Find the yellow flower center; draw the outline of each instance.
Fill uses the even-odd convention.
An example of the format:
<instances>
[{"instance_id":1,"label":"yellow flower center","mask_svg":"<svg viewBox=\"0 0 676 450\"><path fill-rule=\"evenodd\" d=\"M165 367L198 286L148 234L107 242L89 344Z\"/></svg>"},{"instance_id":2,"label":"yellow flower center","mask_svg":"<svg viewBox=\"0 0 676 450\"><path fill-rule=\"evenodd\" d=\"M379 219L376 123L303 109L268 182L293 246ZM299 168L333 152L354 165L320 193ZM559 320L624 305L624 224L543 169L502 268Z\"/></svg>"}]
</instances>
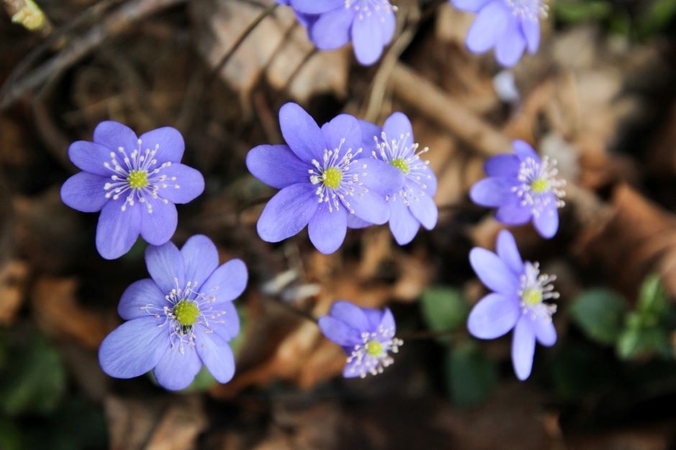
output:
<instances>
[{"instance_id":1,"label":"yellow flower center","mask_svg":"<svg viewBox=\"0 0 676 450\"><path fill-rule=\"evenodd\" d=\"M190 301L186 300L182 300L174 307L174 314L177 320L181 325L186 326L191 326L196 323L199 314L199 310L198 306L194 303Z\"/></svg>"},{"instance_id":2,"label":"yellow flower center","mask_svg":"<svg viewBox=\"0 0 676 450\"><path fill-rule=\"evenodd\" d=\"M130 187L134 189L143 188L149 185L148 180L148 175L146 171L140 170L131 170L127 179L128 183L129 183Z\"/></svg>"},{"instance_id":3,"label":"yellow flower center","mask_svg":"<svg viewBox=\"0 0 676 450\"><path fill-rule=\"evenodd\" d=\"M383 348L381 343L375 340L372 340L365 344L366 350L366 351L369 356L376 357L381 355L383 351Z\"/></svg>"},{"instance_id":4,"label":"yellow flower center","mask_svg":"<svg viewBox=\"0 0 676 450\"><path fill-rule=\"evenodd\" d=\"M531 288L525 290L521 296L522 301L525 305L529 306L533 306L541 303L543 299L543 295L540 289Z\"/></svg>"},{"instance_id":5,"label":"yellow flower center","mask_svg":"<svg viewBox=\"0 0 676 450\"><path fill-rule=\"evenodd\" d=\"M549 183L546 178L537 178L532 181L530 186L532 191L535 193L540 194L547 192L550 188Z\"/></svg>"},{"instance_id":6,"label":"yellow flower center","mask_svg":"<svg viewBox=\"0 0 676 450\"><path fill-rule=\"evenodd\" d=\"M410 169L408 165L404 159L402 158L398 158L393 160L392 161L391 159L390 164L399 169L407 176L410 170Z\"/></svg>"},{"instance_id":7,"label":"yellow flower center","mask_svg":"<svg viewBox=\"0 0 676 450\"><path fill-rule=\"evenodd\" d=\"M332 189L336 189L339 187L342 180L343 174L341 170L335 167L331 167L322 173L322 179L325 186Z\"/></svg>"}]
</instances>

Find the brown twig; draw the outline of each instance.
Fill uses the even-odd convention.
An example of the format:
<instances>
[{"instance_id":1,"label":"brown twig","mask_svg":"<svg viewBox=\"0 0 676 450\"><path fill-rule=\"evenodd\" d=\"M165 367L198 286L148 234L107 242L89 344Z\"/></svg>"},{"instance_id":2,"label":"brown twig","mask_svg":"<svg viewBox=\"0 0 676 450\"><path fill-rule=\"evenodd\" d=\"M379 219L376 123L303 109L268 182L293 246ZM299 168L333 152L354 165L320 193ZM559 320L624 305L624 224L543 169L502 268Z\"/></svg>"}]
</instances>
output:
<instances>
[{"instance_id":1,"label":"brown twig","mask_svg":"<svg viewBox=\"0 0 676 450\"><path fill-rule=\"evenodd\" d=\"M439 88L399 62L393 69L390 80L394 95L404 102L423 113L428 118L432 120L458 137L486 156L509 152L511 148L511 140L502 133L485 122L470 110L449 96Z\"/></svg>"},{"instance_id":2,"label":"brown twig","mask_svg":"<svg viewBox=\"0 0 676 450\"><path fill-rule=\"evenodd\" d=\"M63 71L91 52L109 37L121 33L140 20L166 8L185 2L187 0L132 0L111 14L100 24L94 26L83 36L72 42L69 46L8 88L2 97L0 103L0 110L4 110L10 106L28 92L40 86L51 77Z\"/></svg>"}]
</instances>

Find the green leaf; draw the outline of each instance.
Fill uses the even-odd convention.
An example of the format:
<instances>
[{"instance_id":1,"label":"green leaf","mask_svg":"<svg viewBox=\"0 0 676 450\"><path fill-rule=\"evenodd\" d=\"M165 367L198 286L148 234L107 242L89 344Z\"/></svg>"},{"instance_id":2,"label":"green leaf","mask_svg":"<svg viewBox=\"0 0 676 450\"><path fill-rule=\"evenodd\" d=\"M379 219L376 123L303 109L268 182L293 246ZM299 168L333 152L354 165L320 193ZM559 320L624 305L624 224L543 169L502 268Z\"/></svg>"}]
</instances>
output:
<instances>
[{"instance_id":1,"label":"green leaf","mask_svg":"<svg viewBox=\"0 0 676 450\"><path fill-rule=\"evenodd\" d=\"M648 10L642 16L639 23L639 31L642 37L648 37L655 34L660 31L664 30L667 26L676 16L676 1L672 0L654 0L651 4Z\"/></svg>"},{"instance_id":2,"label":"green leaf","mask_svg":"<svg viewBox=\"0 0 676 450\"><path fill-rule=\"evenodd\" d=\"M622 331L624 322L624 314L627 309L627 305L624 299L617 294L611 291L603 289L595 289L586 291L576 297L570 309L570 313L573 319L576 323L590 339L603 344L614 345Z\"/></svg>"},{"instance_id":3,"label":"green leaf","mask_svg":"<svg viewBox=\"0 0 676 450\"><path fill-rule=\"evenodd\" d=\"M5 450L21 450L25 447L22 444L21 433L14 423L4 418L0 418L0 449Z\"/></svg>"},{"instance_id":4,"label":"green leaf","mask_svg":"<svg viewBox=\"0 0 676 450\"><path fill-rule=\"evenodd\" d=\"M637 328L628 327L621 335L618 340L616 348L618 356L622 359L636 359L645 357L656 353L666 355L671 354L671 349L668 332L660 327L646 328L637 327Z\"/></svg>"},{"instance_id":5,"label":"green leaf","mask_svg":"<svg viewBox=\"0 0 676 450\"><path fill-rule=\"evenodd\" d=\"M554 13L557 19L565 22L574 23L585 21L606 19L612 12L612 7L610 3L605 1L586 1L582 2L560 1L554 2Z\"/></svg>"},{"instance_id":6,"label":"green leaf","mask_svg":"<svg viewBox=\"0 0 676 450\"><path fill-rule=\"evenodd\" d=\"M668 311L669 307L669 300L660 278L658 274L653 273L645 277L640 289L638 303L638 311L641 316L647 316L654 315L657 319L664 317Z\"/></svg>"},{"instance_id":7,"label":"green leaf","mask_svg":"<svg viewBox=\"0 0 676 450\"><path fill-rule=\"evenodd\" d=\"M477 348L475 344L470 342L448 352L445 367L446 384L452 402L456 407L465 408L481 404L487 400L495 387L498 377L494 362L483 355Z\"/></svg>"},{"instance_id":8,"label":"green leaf","mask_svg":"<svg viewBox=\"0 0 676 450\"><path fill-rule=\"evenodd\" d=\"M464 326L469 310L468 306L459 290L455 289L440 287L434 287L424 291L421 298L422 315L428 328L435 331L444 330L452 330Z\"/></svg>"},{"instance_id":9,"label":"green leaf","mask_svg":"<svg viewBox=\"0 0 676 450\"><path fill-rule=\"evenodd\" d=\"M45 414L51 412L57 407L65 389L66 375L58 354L48 343L45 338L36 333L32 333L27 348L19 347L10 349L10 355L16 368L8 374L0 390L0 409L11 416L29 413Z\"/></svg>"}]
</instances>

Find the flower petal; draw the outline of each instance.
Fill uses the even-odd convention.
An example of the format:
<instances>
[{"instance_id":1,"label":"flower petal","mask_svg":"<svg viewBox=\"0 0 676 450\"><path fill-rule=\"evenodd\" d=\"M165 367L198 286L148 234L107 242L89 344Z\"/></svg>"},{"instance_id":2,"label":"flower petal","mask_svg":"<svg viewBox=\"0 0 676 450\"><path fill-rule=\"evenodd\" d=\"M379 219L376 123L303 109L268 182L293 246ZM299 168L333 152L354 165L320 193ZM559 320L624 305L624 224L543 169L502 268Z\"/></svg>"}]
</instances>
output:
<instances>
[{"instance_id":1,"label":"flower petal","mask_svg":"<svg viewBox=\"0 0 676 450\"><path fill-rule=\"evenodd\" d=\"M510 232L506 230L502 230L498 235L497 244L497 254L502 261L519 277L524 271L524 265L514 238Z\"/></svg>"},{"instance_id":2,"label":"flower petal","mask_svg":"<svg viewBox=\"0 0 676 450\"><path fill-rule=\"evenodd\" d=\"M557 339L557 333L553 323L551 319L546 319L541 318L532 320L532 327L534 332L537 339L542 345L547 346L551 346L555 344Z\"/></svg>"},{"instance_id":3,"label":"flower petal","mask_svg":"<svg viewBox=\"0 0 676 450\"><path fill-rule=\"evenodd\" d=\"M93 135L93 141L108 148L117 152L121 146L128 155L134 150L138 148L138 138L135 132L125 125L121 123L113 121L103 121L96 126Z\"/></svg>"},{"instance_id":4,"label":"flower petal","mask_svg":"<svg viewBox=\"0 0 676 450\"><path fill-rule=\"evenodd\" d=\"M513 336L512 347L512 360L514 369L517 376L522 381L526 379L530 376L532 368L535 348L535 337L531 325L531 320L526 316L522 316L520 320L516 324Z\"/></svg>"},{"instance_id":5,"label":"flower petal","mask_svg":"<svg viewBox=\"0 0 676 450\"><path fill-rule=\"evenodd\" d=\"M170 390L180 390L189 386L202 367L202 363L195 350L190 346L186 344L182 353L179 349L179 344L168 350L155 367L154 374L157 381L164 388Z\"/></svg>"},{"instance_id":6,"label":"flower petal","mask_svg":"<svg viewBox=\"0 0 676 450\"><path fill-rule=\"evenodd\" d=\"M364 149L364 155L370 155L372 151L376 151L376 139L380 140L382 132L382 128L370 122L358 119L359 124L362 132L362 146Z\"/></svg>"},{"instance_id":7,"label":"flower petal","mask_svg":"<svg viewBox=\"0 0 676 450\"><path fill-rule=\"evenodd\" d=\"M427 195L420 195L415 199L411 199L409 202L409 207L413 215L426 229L430 230L434 228L437 222L438 216L438 209L433 199Z\"/></svg>"},{"instance_id":8,"label":"flower petal","mask_svg":"<svg viewBox=\"0 0 676 450\"><path fill-rule=\"evenodd\" d=\"M266 205L257 224L257 231L262 240L269 242L278 242L295 235L304 228L315 213L319 204L314 189L310 183L304 183L288 186L277 193Z\"/></svg>"},{"instance_id":9,"label":"flower petal","mask_svg":"<svg viewBox=\"0 0 676 450\"><path fill-rule=\"evenodd\" d=\"M452 0L452 4L456 9L467 12L477 12L492 0Z\"/></svg>"},{"instance_id":10,"label":"flower petal","mask_svg":"<svg viewBox=\"0 0 676 450\"><path fill-rule=\"evenodd\" d=\"M521 21L521 25L522 31L525 37L527 44L528 51L532 54L536 53L539 46L540 36L540 25L538 20L530 20L526 19Z\"/></svg>"},{"instance_id":11,"label":"flower petal","mask_svg":"<svg viewBox=\"0 0 676 450\"><path fill-rule=\"evenodd\" d=\"M319 50L331 50L339 48L348 43L350 39L350 28L354 19L354 12L348 8L339 8L320 15L318 18L309 28L309 35L311 40Z\"/></svg>"},{"instance_id":12,"label":"flower petal","mask_svg":"<svg viewBox=\"0 0 676 450\"><path fill-rule=\"evenodd\" d=\"M409 145L413 143L413 133L410 121L404 113L399 112L395 112L388 117L385 121L383 128L384 132L390 141L394 139L398 140L402 139L408 134L407 144Z\"/></svg>"},{"instance_id":13,"label":"flower petal","mask_svg":"<svg viewBox=\"0 0 676 450\"><path fill-rule=\"evenodd\" d=\"M213 333L200 333L196 338L196 349L199 356L202 361L214 378L221 383L225 383L231 380L235 371L235 365L234 356L228 343L219 336Z\"/></svg>"},{"instance_id":14,"label":"flower petal","mask_svg":"<svg viewBox=\"0 0 676 450\"><path fill-rule=\"evenodd\" d=\"M242 260L238 259L232 259L215 270L204 283L200 289L207 297L214 296L216 304L233 301L243 293L248 281L248 274L246 266Z\"/></svg>"},{"instance_id":15,"label":"flower petal","mask_svg":"<svg viewBox=\"0 0 676 450\"><path fill-rule=\"evenodd\" d=\"M128 321L124 323L110 333L102 342L99 349L99 360L101 367L105 373L112 377L125 379L139 376L154 368L170 346L168 328L161 326L162 321L152 316L147 316Z\"/></svg>"},{"instance_id":16,"label":"flower petal","mask_svg":"<svg viewBox=\"0 0 676 450\"><path fill-rule=\"evenodd\" d=\"M280 108L279 115L280 126L284 139L293 152L303 161L309 164L314 160L322 161L323 153L327 147L319 127L312 117L301 107L294 103L287 103Z\"/></svg>"},{"instance_id":17,"label":"flower petal","mask_svg":"<svg viewBox=\"0 0 676 450\"><path fill-rule=\"evenodd\" d=\"M376 62L381 56L383 49L383 32L382 25L380 21L380 15L376 14L362 15L357 15L353 23L352 30L352 38L356 59L363 65L370 65Z\"/></svg>"},{"instance_id":18,"label":"flower petal","mask_svg":"<svg viewBox=\"0 0 676 450\"><path fill-rule=\"evenodd\" d=\"M508 67L510 67L517 63L524 51L526 46L526 41L521 32L519 21L516 17L511 17L508 21L507 27L503 35L498 41L496 45L496 58L501 65Z\"/></svg>"},{"instance_id":19,"label":"flower petal","mask_svg":"<svg viewBox=\"0 0 676 450\"><path fill-rule=\"evenodd\" d=\"M369 326L369 329L373 330L377 330L381 323L381 322L385 321L384 312L378 309L370 308L361 308L362 312L364 313L367 318ZM388 317L387 321L389 325L393 324L389 324L390 318ZM393 320L393 316L391 319Z\"/></svg>"},{"instance_id":20,"label":"flower petal","mask_svg":"<svg viewBox=\"0 0 676 450\"><path fill-rule=\"evenodd\" d=\"M382 196L384 196L396 193L404 186L405 178L402 172L397 168L386 162L372 158L362 158L353 161L350 165L350 171L356 173L360 173L359 181L363 183L368 189L374 191Z\"/></svg>"},{"instance_id":21,"label":"flower petal","mask_svg":"<svg viewBox=\"0 0 676 450\"><path fill-rule=\"evenodd\" d=\"M511 296L516 294L520 286L519 279L497 255L483 248L473 248L470 252L469 256L471 265L477 275L486 287L496 292Z\"/></svg>"},{"instance_id":22,"label":"flower petal","mask_svg":"<svg viewBox=\"0 0 676 450\"><path fill-rule=\"evenodd\" d=\"M344 6L343 0L290 0L290 3L293 9L304 13L315 14L320 14L338 8L343 8Z\"/></svg>"},{"instance_id":23,"label":"flower petal","mask_svg":"<svg viewBox=\"0 0 676 450\"><path fill-rule=\"evenodd\" d=\"M148 149L152 151L156 149L157 151L154 156L160 165L165 162L180 163L185 149L185 143L182 135L177 129L170 127L162 127L142 134L139 138L141 142L141 153Z\"/></svg>"},{"instance_id":24,"label":"flower petal","mask_svg":"<svg viewBox=\"0 0 676 450\"><path fill-rule=\"evenodd\" d=\"M221 314L218 318L218 323L211 323L210 326L212 331L226 341L230 341L238 335L240 331L240 322L236 307L232 301L225 301L212 306L210 314L220 313Z\"/></svg>"},{"instance_id":25,"label":"flower petal","mask_svg":"<svg viewBox=\"0 0 676 450\"><path fill-rule=\"evenodd\" d=\"M110 154L114 149L117 154L117 148L112 149L96 143L85 141L76 141L69 146L68 153L69 158L77 167L86 172L103 176L109 179L113 172L111 169L105 167L104 164L112 162Z\"/></svg>"},{"instance_id":26,"label":"flower petal","mask_svg":"<svg viewBox=\"0 0 676 450\"><path fill-rule=\"evenodd\" d=\"M521 311L518 300L515 296L506 296L493 293L482 298L474 307L469 315L467 325L470 333L474 336L481 339L492 339L500 337L509 332L516 324L521 315Z\"/></svg>"},{"instance_id":27,"label":"flower petal","mask_svg":"<svg viewBox=\"0 0 676 450\"><path fill-rule=\"evenodd\" d=\"M329 211L327 203L322 203L309 222L308 229L310 241L322 254L330 254L339 249L345 239L347 228L347 210L343 207Z\"/></svg>"},{"instance_id":28,"label":"flower petal","mask_svg":"<svg viewBox=\"0 0 676 450\"><path fill-rule=\"evenodd\" d=\"M514 152L522 162L523 161L528 158L533 158L536 162L540 163L541 161L538 155L530 144L522 140L514 140L512 144Z\"/></svg>"},{"instance_id":29,"label":"flower petal","mask_svg":"<svg viewBox=\"0 0 676 450\"><path fill-rule=\"evenodd\" d=\"M118 306L118 313L123 319L128 320L149 316L150 314L145 308L150 306L160 310L166 305L165 294L160 290L155 282L151 279L142 279L131 284L123 293Z\"/></svg>"},{"instance_id":30,"label":"flower petal","mask_svg":"<svg viewBox=\"0 0 676 450\"><path fill-rule=\"evenodd\" d=\"M185 272L183 258L177 247L172 242L168 242L160 246L149 245L145 252L145 260L148 271L153 280L161 291L166 295L173 289L185 287Z\"/></svg>"},{"instance_id":31,"label":"flower petal","mask_svg":"<svg viewBox=\"0 0 676 450\"><path fill-rule=\"evenodd\" d=\"M385 329L389 329L391 328L393 332L396 332L396 325L393 314L389 308L385 308L384 312L383 313L380 325Z\"/></svg>"},{"instance_id":32,"label":"flower petal","mask_svg":"<svg viewBox=\"0 0 676 450\"><path fill-rule=\"evenodd\" d=\"M411 242L417 233L420 227L420 223L413 215L408 207L404 203L401 197L395 199L391 199L388 203L390 210L389 227L396 241L400 245L405 245Z\"/></svg>"},{"instance_id":33,"label":"flower petal","mask_svg":"<svg viewBox=\"0 0 676 450\"><path fill-rule=\"evenodd\" d=\"M355 329L344 322L336 319L330 316L324 316L318 319L319 328L326 338L335 343L342 346L353 346L361 343L361 339L359 330Z\"/></svg>"},{"instance_id":34,"label":"flower petal","mask_svg":"<svg viewBox=\"0 0 676 450\"><path fill-rule=\"evenodd\" d=\"M505 5L500 1L492 1L480 10L475 20L469 30L466 39L467 48L474 53L482 53L495 46L502 37L505 32L511 14Z\"/></svg>"},{"instance_id":35,"label":"flower petal","mask_svg":"<svg viewBox=\"0 0 676 450\"><path fill-rule=\"evenodd\" d=\"M346 223L348 228L357 229L359 229L367 227L372 225L371 223L361 219L357 217L353 214L348 214Z\"/></svg>"},{"instance_id":36,"label":"flower petal","mask_svg":"<svg viewBox=\"0 0 676 450\"><path fill-rule=\"evenodd\" d=\"M109 199L105 197L106 192L103 185L110 179L100 176L85 172L81 172L72 176L65 182L61 188L61 197L63 202L68 206L82 212L95 212L100 211Z\"/></svg>"},{"instance_id":37,"label":"flower petal","mask_svg":"<svg viewBox=\"0 0 676 450\"><path fill-rule=\"evenodd\" d=\"M496 220L507 225L520 225L529 221L532 216L532 210L530 206L525 205L521 205L517 198L505 205L500 206L495 215Z\"/></svg>"},{"instance_id":38,"label":"flower petal","mask_svg":"<svg viewBox=\"0 0 676 450\"><path fill-rule=\"evenodd\" d=\"M516 155L510 154L500 154L502 155L497 155L490 158L485 162L484 169L486 173L489 177L509 177L516 178L518 175L520 167L520 160Z\"/></svg>"},{"instance_id":39,"label":"flower petal","mask_svg":"<svg viewBox=\"0 0 676 450\"><path fill-rule=\"evenodd\" d=\"M122 211L121 207L124 203L124 198L117 201L111 200L106 203L102 209L98 222L96 234L96 247L101 256L105 259L115 259L123 255L129 251L138 238L141 226L141 208L145 206L138 204L131 206L127 205L126 211Z\"/></svg>"},{"instance_id":40,"label":"flower petal","mask_svg":"<svg viewBox=\"0 0 676 450\"><path fill-rule=\"evenodd\" d=\"M551 203L544 208L539 214L533 216L533 223L535 228L542 237L548 239L553 237L558 230L559 223L558 210L556 203L556 198L552 195Z\"/></svg>"},{"instance_id":41,"label":"flower petal","mask_svg":"<svg viewBox=\"0 0 676 450\"><path fill-rule=\"evenodd\" d=\"M178 221L176 206L170 202L163 202L162 199L154 199L150 196L146 196L146 203L152 207L152 213L145 209L142 214L140 234L150 245L161 245L167 242L173 235L176 230ZM142 204L140 208L146 208L146 204Z\"/></svg>"},{"instance_id":42,"label":"flower petal","mask_svg":"<svg viewBox=\"0 0 676 450\"><path fill-rule=\"evenodd\" d=\"M387 46L392 40L394 36L396 25L396 17L393 10L390 10L380 14L380 19L381 33L382 43L383 47Z\"/></svg>"},{"instance_id":43,"label":"flower petal","mask_svg":"<svg viewBox=\"0 0 676 450\"><path fill-rule=\"evenodd\" d=\"M291 151L290 147L286 145L259 145L248 152L246 159L246 164L249 171L257 178L264 183L275 188L282 189L293 184L308 182L309 178L308 170L312 167L297 157L295 153Z\"/></svg>"},{"instance_id":44,"label":"flower petal","mask_svg":"<svg viewBox=\"0 0 676 450\"><path fill-rule=\"evenodd\" d=\"M383 224L387 222L389 218L390 211L389 207L383 197L376 193L370 190L346 198L348 199L351 208L357 217L373 224Z\"/></svg>"},{"instance_id":45,"label":"flower petal","mask_svg":"<svg viewBox=\"0 0 676 450\"><path fill-rule=\"evenodd\" d=\"M184 204L190 202L203 193L205 185L204 177L198 170L179 163L173 163L172 165L163 169L160 174L169 177L166 183L166 188L162 182L158 184L159 189L158 192L159 197L163 198L175 204Z\"/></svg>"},{"instance_id":46,"label":"flower petal","mask_svg":"<svg viewBox=\"0 0 676 450\"><path fill-rule=\"evenodd\" d=\"M347 114L341 114L322 126L321 130L328 149L335 150L340 149L340 158L350 150L353 155L361 148L361 129L356 118Z\"/></svg>"},{"instance_id":47,"label":"flower petal","mask_svg":"<svg viewBox=\"0 0 676 450\"><path fill-rule=\"evenodd\" d=\"M481 180L474 184L470 191L470 197L475 204L490 207L496 207L501 206L510 201L516 195L511 191L514 184L514 179L505 177L490 177Z\"/></svg>"},{"instance_id":48,"label":"flower petal","mask_svg":"<svg viewBox=\"0 0 676 450\"><path fill-rule=\"evenodd\" d=\"M204 282L217 268L219 264L219 257L217 249L213 242L207 237L203 235L196 235L189 238L183 246L180 251L184 264L185 276L186 282L191 281L196 289L201 286Z\"/></svg>"},{"instance_id":49,"label":"flower petal","mask_svg":"<svg viewBox=\"0 0 676 450\"><path fill-rule=\"evenodd\" d=\"M370 331L368 319L364 312L364 308L361 308L349 302L340 300L333 303L329 315L334 318L345 323L360 332L366 331Z\"/></svg>"}]
</instances>

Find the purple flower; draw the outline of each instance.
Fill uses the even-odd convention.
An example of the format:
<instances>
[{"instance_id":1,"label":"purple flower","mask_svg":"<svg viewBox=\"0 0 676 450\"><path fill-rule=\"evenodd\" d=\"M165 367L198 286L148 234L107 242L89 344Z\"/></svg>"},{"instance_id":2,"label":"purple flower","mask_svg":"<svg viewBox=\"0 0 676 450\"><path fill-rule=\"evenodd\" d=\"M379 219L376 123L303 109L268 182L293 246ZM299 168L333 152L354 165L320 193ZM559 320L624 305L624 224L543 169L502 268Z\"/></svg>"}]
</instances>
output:
<instances>
[{"instance_id":1,"label":"purple flower","mask_svg":"<svg viewBox=\"0 0 676 450\"><path fill-rule=\"evenodd\" d=\"M379 59L385 46L389 44L393 37L396 23L395 8L388 0L277 0L282 4L289 4L300 17L313 17L306 22L310 39L321 50L331 50L336 49L352 41L357 60L364 65L371 65Z\"/></svg>"},{"instance_id":2,"label":"purple flower","mask_svg":"<svg viewBox=\"0 0 676 450\"><path fill-rule=\"evenodd\" d=\"M315 21L318 16L314 15L301 13L295 10L294 12L299 23L304 27L308 27ZM291 0L277 0L276 2L281 5L291 6Z\"/></svg>"},{"instance_id":3,"label":"purple flower","mask_svg":"<svg viewBox=\"0 0 676 450\"><path fill-rule=\"evenodd\" d=\"M246 164L252 174L266 184L281 190L268 203L262 213L257 225L259 236L266 242L278 242L297 234L307 225L311 242L321 252L327 254L336 251L344 240L348 223L355 218L374 224L383 224L389 219L389 208L384 196L399 190L403 184L403 174L391 165L362 155L360 126L356 118L342 113L320 128L312 118L297 104L288 103L280 109L279 117L282 133L287 145L259 145L247 154Z\"/></svg>"},{"instance_id":4,"label":"purple flower","mask_svg":"<svg viewBox=\"0 0 676 450\"><path fill-rule=\"evenodd\" d=\"M463 11L478 13L476 19L470 28L466 40L467 48L474 53L482 53L494 47L497 61L504 66L512 66L517 63L526 48L533 55L538 49L540 37L540 30L539 19L547 15L547 6L543 0L451 0L454 6Z\"/></svg>"},{"instance_id":5,"label":"purple flower","mask_svg":"<svg viewBox=\"0 0 676 450\"><path fill-rule=\"evenodd\" d=\"M427 147L418 152L418 144L414 142L411 124L406 115L396 111L385 122L383 129L364 121L360 121L365 149L369 149L374 157L388 163L401 171L405 181L403 187L396 193L387 197L390 213L389 226L397 242L401 245L411 242L417 233L421 224L428 230L433 228L436 224L438 216L438 209L433 199L437 188L437 180L435 175L429 167L428 162L421 159L420 155L428 151Z\"/></svg>"},{"instance_id":6,"label":"purple flower","mask_svg":"<svg viewBox=\"0 0 676 450\"><path fill-rule=\"evenodd\" d=\"M148 246L145 256L147 267L152 278L138 281L129 286L123 294L117 311L126 321L104 339L99 350L99 360L104 372L113 377L126 379L139 376L153 369L158 383L167 389L178 390L188 386L204 364L216 380L224 384L234 375L234 358L228 342L239 333L239 318L232 302L244 291L247 281L247 271L243 261L235 259L220 266L216 247L206 236L198 235L190 238L180 251L171 241L161 246Z\"/></svg>"},{"instance_id":7,"label":"purple flower","mask_svg":"<svg viewBox=\"0 0 676 450\"><path fill-rule=\"evenodd\" d=\"M545 303L546 300L559 298L558 293L554 292L551 282L555 280L554 276L540 274L538 263L523 262L512 234L505 230L499 233L497 243L497 254L482 248L473 248L469 254L472 267L485 286L494 292L482 298L471 311L468 320L468 328L471 334L480 339L492 339L502 336L514 328L512 344L512 360L517 377L521 380L528 378L531 372L536 340L546 346L551 346L556 342L557 336L551 317L556 310L556 305Z\"/></svg>"},{"instance_id":8,"label":"purple flower","mask_svg":"<svg viewBox=\"0 0 676 450\"><path fill-rule=\"evenodd\" d=\"M62 185L61 194L63 202L70 207L83 212L101 212L98 223L96 237L96 246L101 256L107 259L115 259L128 252L140 234L149 244L160 245L168 241L176 230L177 222L176 203L181 204L191 201L204 191L204 180L200 172L180 163L184 150L184 142L180 133L174 128L164 127L147 132L139 137L127 126L113 121L103 121L95 128L93 142L75 141L69 148L69 159L83 171L71 177Z\"/></svg>"},{"instance_id":9,"label":"purple flower","mask_svg":"<svg viewBox=\"0 0 676 450\"><path fill-rule=\"evenodd\" d=\"M526 223L532 219L536 229L543 238L552 238L556 233L559 225L558 208L563 207L564 203L561 199L566 193L561 189L565 184L565 180L557 179L556 161L545 156L542 161L530 145L523 141L517 140L513 142L514 155L496 155L485 162L485 171L488 177L478 182L471 188L470 197L477 204L490 207L497 207L496 220L508 225L517 225Z\"/></svg>"},{"instance_id":10,"label":"purple flower","mask_svg":"<svg viewBox=\"0 0 676 450\"><path fill-rule=\"evenodd\" d=\"M396 326L392 312L387 308L383 311L367 308L360 308L346 301L338 301L333 304L329 315L319 318L319 326L323 334L331 341L343 347L344 351L348 355L347 364L343 372L343 377L350 378L358 376L363 378L369 373L375 375L382 373L384 369L393 363L393 359L389 353L397 353L403 341L394 337Z\"/></svg>"}]
</instances>

